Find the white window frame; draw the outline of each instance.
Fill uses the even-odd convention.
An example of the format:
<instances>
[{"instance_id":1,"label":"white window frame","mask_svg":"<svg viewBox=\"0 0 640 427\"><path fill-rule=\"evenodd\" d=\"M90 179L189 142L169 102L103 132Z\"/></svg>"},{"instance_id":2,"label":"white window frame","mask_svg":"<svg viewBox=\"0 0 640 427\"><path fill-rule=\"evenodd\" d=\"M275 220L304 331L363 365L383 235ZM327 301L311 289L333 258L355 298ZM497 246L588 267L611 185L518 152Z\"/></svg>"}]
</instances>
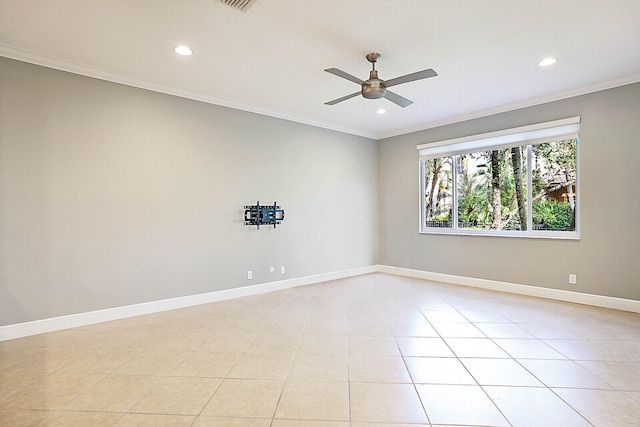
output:
<instances>
[{"instance_id":1,"label":"white window frame","mask_svg":"<svg viewBox=\"0 0 640 427\"><path fill-rule=\"evenodd\" d=\"M568 239L580 239L580 180L579 151L580 141L579 136L580 116L558 120L464 137L418 145L417 149L419 154L419 195L420 199L419 208L419 233L424 234L445 234L520 237L537 238ZM452 228L425 227L425 160L436 158L454 156L475 152L515 147L527 146L527 230L480 230L458 229L457 188L457 177L454 164L453 190ZM548 142L556 141L576 138L576 184L575 231L532 230L532 180L531 171L532 163L531 146Z\"/></svg>"}]
</instances>

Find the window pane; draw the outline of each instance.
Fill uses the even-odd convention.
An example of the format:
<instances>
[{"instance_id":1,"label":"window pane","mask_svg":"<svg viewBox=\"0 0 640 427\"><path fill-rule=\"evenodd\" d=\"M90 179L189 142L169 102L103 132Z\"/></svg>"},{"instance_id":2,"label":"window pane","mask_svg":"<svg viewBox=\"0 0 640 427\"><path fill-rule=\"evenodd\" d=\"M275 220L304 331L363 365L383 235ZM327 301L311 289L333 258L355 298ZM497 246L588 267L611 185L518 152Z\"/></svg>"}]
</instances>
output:
<instances>
[{"instance_id":1,"label":"window pane","mask_svg":"<svg viewBox=\"0 0 640 427\"><path fill-rule=\"evenodd\" d=\"M462 229L503 230L527 230L526 147L514 147L512 148L465 154L458 157L457 173L458 197L458 227Z\"/></svg>"},{"instance_id":2,"label":"window pane","mask_svg":"<svg viewBox=\"0 0 640 427\"><path fill-rule=\"evenodd\" d=\"M453 184L452 179L453 165L453 161L452 157L434 158L425 161L425 222L426 227L451 228L452 224L453 200Z\"/></svg>"},{"instance_id":3,"label":"window pane","mask_svg":"<svg viewBox=\"0 0 640 427\"><path fill-rule=\"evenodd\" d=\"M576 196L577 192L576 184L577 180L576 166L577 142L576 139L557 141L532 146L532 206L533 226L535 230L560 231L575 231Z\"/></svg>"},{"instance_id":4,"label":"window pane","mask_svg":"<svg viewBox=\"0 0 640 427\"><path fill-rule=\"evenodd\" d=\"M458 223L458 228L475 229L485 229L490 222L489 199L487 172L487 157L485 152L475 153L464 154L457 157Z\"/></svg>"}]
</instances>

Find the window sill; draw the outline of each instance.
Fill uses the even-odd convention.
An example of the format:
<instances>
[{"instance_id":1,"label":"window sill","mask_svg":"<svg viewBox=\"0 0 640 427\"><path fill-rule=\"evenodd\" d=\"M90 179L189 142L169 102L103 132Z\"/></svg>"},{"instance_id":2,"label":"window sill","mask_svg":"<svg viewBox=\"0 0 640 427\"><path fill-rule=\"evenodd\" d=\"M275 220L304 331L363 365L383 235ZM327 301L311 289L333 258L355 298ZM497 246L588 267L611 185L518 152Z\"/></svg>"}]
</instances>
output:
<instances>
[{"instance_id":1,"label":"window sill","mask_svg":"<svg viewBox=\"0 0 640 427\"><path fill-rule=\"evenodd\" d=\"M419 234L426 235L444 235L467 236L505 237L512 238L554 239L555 240L580 240L580 234L577 232L552 232L548 231L544 232L538 231L531 231L527 232L517 231L474 230L456 230L432 228L430 229L424 229L419 231Z\"/></svg>"}]
</instances>

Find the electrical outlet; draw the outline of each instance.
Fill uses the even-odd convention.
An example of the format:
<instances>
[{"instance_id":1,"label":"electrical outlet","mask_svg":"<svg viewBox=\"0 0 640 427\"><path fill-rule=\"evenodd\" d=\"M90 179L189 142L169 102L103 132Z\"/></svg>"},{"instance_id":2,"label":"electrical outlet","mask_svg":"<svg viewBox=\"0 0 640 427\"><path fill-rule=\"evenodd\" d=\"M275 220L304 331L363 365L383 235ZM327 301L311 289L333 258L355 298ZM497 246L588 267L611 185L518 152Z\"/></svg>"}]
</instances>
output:
<instances>
[{"instance_id":1,"label":"electrical outlet","mask_svg":"<svg viewBox=\"0 0 640 427\"><path fill-rule=\"evenodd\" d=\"M247 273L247 279L249 280L253 279L253 274L251 270L250 269Z\"/></svg>"},{"instance_id":2,"label":"electrical outlet","mask_svg":"<svg viewBox=\"0 0 640 427\"><path fill-rule=\"evenodd\" d=\"M280 274L285 274L285 266L281 266L280 270Z\"/></svg>"},{"instance_id":3,"label":"electrical outlet","mask_svg":"<svg viewBox=\"0 0 640 427\"><path fill-rule=\"evenodd\" d=\"M569 284L576 284L577 282L577 278L575 274L569 274Z\"/></svg>"}]
</instances>

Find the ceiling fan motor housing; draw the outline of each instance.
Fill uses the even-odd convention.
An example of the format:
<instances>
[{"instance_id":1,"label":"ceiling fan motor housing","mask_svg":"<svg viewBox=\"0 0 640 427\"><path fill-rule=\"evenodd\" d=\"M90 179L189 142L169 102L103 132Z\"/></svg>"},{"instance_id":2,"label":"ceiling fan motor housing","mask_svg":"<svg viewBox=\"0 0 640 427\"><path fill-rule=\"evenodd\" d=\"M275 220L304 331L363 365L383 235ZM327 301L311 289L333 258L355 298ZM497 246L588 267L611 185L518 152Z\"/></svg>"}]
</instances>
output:
<instances>
[{"instance_id":1,"label":"ceiling fan motor housing","mask_svg":"<svg viewBox=\"0 0 640 427\"><path fill-rule=\"evenodd\" d=\"M384 81L379 79L377 72L375 69L370 72L370 78L363 83L361 92L363 97L370 99L376 99L383 98L386 94L386 88L384 84Z\"/></svg>"}]
</instances>

